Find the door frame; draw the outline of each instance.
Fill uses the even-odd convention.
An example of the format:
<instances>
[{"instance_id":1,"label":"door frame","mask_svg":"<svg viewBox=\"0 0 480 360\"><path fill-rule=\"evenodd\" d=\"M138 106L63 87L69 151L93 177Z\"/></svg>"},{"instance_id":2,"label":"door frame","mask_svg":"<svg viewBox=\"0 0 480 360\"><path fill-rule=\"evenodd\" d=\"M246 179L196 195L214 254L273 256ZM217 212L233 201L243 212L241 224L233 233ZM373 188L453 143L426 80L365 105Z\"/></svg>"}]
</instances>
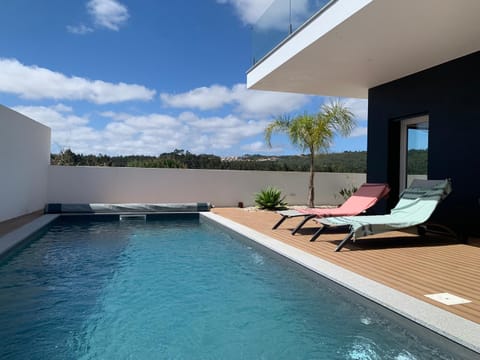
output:
<instances>
[{"instance_id":1,"label":"door frame","mask_svg":"<svg viewBox=\"0 0 480 360\"><path fill-rule=\"evenodd\" d=\"M399 194L407 187L407 168L408 146L408 129L409 125L417 124L426 122L429 123L429 116L427 113L426 115L416 116L403 119L400 122L400 142L399 181Z\"/></svg>"}]
</instances>

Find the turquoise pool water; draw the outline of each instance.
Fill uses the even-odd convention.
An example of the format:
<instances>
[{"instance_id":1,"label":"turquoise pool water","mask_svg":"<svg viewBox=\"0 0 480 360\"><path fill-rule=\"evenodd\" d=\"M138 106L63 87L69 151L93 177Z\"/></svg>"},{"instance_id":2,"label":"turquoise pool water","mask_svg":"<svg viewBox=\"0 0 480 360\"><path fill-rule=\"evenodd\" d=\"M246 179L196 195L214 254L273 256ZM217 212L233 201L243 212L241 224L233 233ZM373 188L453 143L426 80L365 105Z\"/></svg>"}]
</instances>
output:
<instances>
[{"instance_id":1,"label":"turquoise pool water","mask_svg":"<svg viewBox=\"0 0 480 360\"><path fill-rule=\"evenodd\" d=\"M0 359L399 359L456 359L455 355L446 352L385 317L353 296L287 261L246 241L235 240L211 225L201 224L196 219L138 222L77 220L57 220L42 237L0 263Z\"/></svg>"}]
</instances>

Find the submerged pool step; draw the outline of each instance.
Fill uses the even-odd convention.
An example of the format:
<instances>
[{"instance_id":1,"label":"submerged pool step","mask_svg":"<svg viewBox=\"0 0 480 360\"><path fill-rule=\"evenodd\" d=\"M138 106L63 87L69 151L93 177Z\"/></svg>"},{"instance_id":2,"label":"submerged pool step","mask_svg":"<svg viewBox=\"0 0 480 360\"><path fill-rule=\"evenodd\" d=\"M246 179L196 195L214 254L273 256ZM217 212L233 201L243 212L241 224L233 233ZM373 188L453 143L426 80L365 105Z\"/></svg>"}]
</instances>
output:
<instances>
[{"instance_id":1,"label":"submerged pool step","mask_svg":"<svg viewBox=\"0 0 480 360\"><path fill-rule=\"evenodd\" d=\"M121 214L123 215L119 215L119 220L122 221L139 221L146 222L146 218L147 218L146 214Z\"/></svg>"}]
</instances>

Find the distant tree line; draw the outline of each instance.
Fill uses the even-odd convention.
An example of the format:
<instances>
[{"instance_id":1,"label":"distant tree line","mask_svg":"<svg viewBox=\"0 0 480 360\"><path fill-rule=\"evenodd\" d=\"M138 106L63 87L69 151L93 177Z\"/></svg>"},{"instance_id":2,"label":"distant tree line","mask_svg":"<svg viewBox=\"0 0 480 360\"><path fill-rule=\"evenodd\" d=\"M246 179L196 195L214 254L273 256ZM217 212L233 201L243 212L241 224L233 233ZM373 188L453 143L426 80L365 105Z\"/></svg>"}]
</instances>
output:
<instances>
[{"instance_id":1,"label":"distant tree line","mask_svg":"<svg viewBox=\"0 0 480 360\"><path fill-rule=\"evenodd\" d=\"M419 175L417 174L427 175L427 150L410 150L408 151L407 174L414 174Z\"/></svg>"},{"instance_id":2,"label":"distant tree line","mask_svg":"<svg viewBox=\"0 0 480 360\"><path fill-rule=\"evenodd\" d=\"M218 156L210 154L201 154L197 155L184 150L177 149L169 153L164 153L157 156L135 155L117 156L101 155L89 155L77 154L68 149L56 154L51 154L51 164L67 166L96 166L121 167L203 169L246 170L275 171L299 171L304 172L309 171L309 157L304 155L277 156L255 155L248 155L223 159ZM367 154L364 150L356 152L350 152L323 154L316 155L315 172L366 173L366 160ZM426 160L427 152L423 150L410 150L409 155L409 173L420 174L426 174Z\"/></svg>"}]
</instances>

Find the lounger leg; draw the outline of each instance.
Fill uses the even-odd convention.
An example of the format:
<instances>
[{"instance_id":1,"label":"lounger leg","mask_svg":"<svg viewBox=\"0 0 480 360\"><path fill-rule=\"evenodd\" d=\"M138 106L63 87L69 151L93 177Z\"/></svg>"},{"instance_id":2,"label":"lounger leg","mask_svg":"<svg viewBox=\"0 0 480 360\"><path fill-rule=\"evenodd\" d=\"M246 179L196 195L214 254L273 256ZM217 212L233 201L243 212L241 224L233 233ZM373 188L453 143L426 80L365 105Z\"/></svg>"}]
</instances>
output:
<instances>
[{"instance_id":1,"label":"lounger leg","mask_svg":"<svg viewBox=\"0 0 480 360\"><path fill-rule=\"evenodd\" d=\"M322 233L328 226L327 225L323 225L322 227L318 229L310 240L310 242L314 242Z\"/></svg>"},{"instance_id":2,"label":"lounger leg","mask_svg":"<svg viewBox=\"0 0 480 360\"><path fill-rule=\"evenodd\" d=\"M316 215L306 215L304 218L294 230L292 230L291 234L294 235L298 232L307 221L316 217Z\"/></svg>"},{"instance_id":3,"label":"lounger leg","mask_svg":"<svg viewBox=\"0 0 480 360\"><path fill-rule=\"evenodd\" d=\"M288 217L289 216L283 215L282 214L282 218L272 227L273 230L278 228Z\"/></svg>"},{"instance_id":4,"label":"lounger leg","mask_svg":"<svg viewBox=\"0 0 480 360\"><path fill-rule=\"evenodd\" d=\"M352 229L350 232L342 241L337 247L335 250L335 252L337 252L341 250L347 241L351 240L352 239L354 235L354 231Z\"/></svg>"}]
</instances>

